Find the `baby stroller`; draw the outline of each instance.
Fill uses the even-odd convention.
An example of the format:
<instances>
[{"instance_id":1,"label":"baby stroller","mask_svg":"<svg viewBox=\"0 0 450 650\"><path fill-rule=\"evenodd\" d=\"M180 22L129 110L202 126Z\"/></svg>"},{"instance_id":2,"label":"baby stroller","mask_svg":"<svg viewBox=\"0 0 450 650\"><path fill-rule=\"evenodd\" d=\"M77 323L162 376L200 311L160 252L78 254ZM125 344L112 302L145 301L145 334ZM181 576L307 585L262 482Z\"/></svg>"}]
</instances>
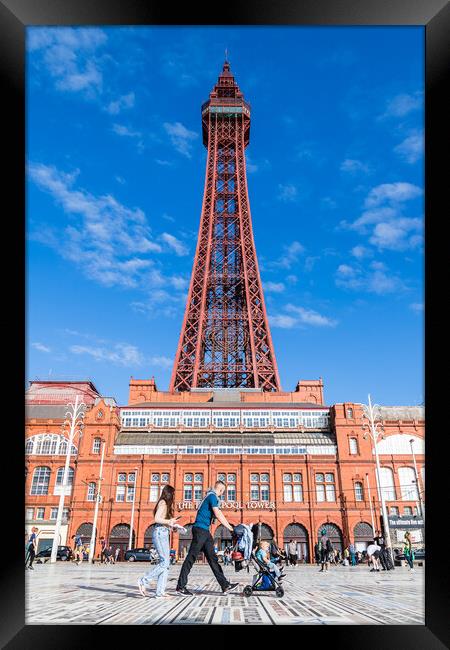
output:
<instances>
[{"instance_id":1,"label":"baby stroller","mask_svg":"<svg viewBox=\"0 0 450 650\"><path fill-rule=\"evenodd\" d=\"M255 592L264 591L275 591L277 597L284 597L284 590L281 584L265 564L260 561L252 549L253 545L253 534L250 527L243 524L240 524L234 528L232 537L233 547L231 558L234 563L236 572L245 567L249 567L250 563L256 570L256 574L254 575L252 585L245 585L243 592L244 596L249 597Z\"/></svg>"}]
</instances>

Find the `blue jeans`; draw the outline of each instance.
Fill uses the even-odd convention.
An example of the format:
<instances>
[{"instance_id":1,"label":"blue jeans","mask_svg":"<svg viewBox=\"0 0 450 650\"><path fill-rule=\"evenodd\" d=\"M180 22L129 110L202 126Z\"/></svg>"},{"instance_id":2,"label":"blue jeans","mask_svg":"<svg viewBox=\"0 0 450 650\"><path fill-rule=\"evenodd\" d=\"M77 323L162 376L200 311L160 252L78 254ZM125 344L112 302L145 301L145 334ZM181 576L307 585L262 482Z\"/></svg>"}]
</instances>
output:
<instances>
[{"instance_id":1,"label":"blue jeans","mask_svg":"<svg viewBox=\"0 0 450 650\"><path fill-rule=\"evenodd\" d=\"M169 532L168 526L154 526L152 538L153 543L159 556L159 563L152 569L144 574L142 578L142 582L144 586L148 586L151 580L157 579L156 596L160 596L164 595L167 581L170 563L170 555Z\"/></svg>"}]
</instances>

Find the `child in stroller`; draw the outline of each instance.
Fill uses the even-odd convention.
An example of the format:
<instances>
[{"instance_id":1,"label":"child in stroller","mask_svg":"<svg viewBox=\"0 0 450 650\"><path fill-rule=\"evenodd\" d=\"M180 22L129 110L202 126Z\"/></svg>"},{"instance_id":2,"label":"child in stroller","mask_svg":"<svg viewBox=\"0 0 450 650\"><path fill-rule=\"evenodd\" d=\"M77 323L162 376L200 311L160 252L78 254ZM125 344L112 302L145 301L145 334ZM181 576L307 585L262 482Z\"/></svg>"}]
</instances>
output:
<instances>
[{"instance_id":1,"label":"child in stroller","mask_svg":"<svg viewBox=\"0 0 450 650\"><path fill-rule=\"evenodd\" d=\"M260 542L259 547L252 550L253 546L253 535L250 527L241 524L234 528L233 535L233 551L231 556L235 566L235 570L238 571L251 563L256 570L252 585L247 585L244 587L243 594L248 597L252 595L254 591L274 591L278 597L284 597L284 590L279 579L284 577L279 568L271 561L269 549L270 549L270 543L264 541Z\"/></svg>"}]
</instances>

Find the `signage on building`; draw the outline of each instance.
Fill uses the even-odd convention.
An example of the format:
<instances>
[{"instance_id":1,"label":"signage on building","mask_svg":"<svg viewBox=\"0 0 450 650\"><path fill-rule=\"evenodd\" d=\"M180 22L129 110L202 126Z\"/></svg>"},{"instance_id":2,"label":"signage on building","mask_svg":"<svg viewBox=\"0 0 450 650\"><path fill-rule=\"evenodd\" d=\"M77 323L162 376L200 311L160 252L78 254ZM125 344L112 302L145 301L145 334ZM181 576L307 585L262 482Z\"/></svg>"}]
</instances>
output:
<instances>
[{"instance_id":1,"label":"signage on building","mask_svg":"<svg viewBox=\"0 0 450 650\"><path fill-rule=\"evenodd\" d=\"M246 502L232 501L222 501L220 504L220 508L224 510L227 509L236 510L251 509L268 509L270 510L275 509L275 502L263 501L250 501ZM184 501L176 503L179 510L197 510L201 502Z\"/></svg>"},{"instance_id":2,"label":"signage on building","mask_svg":"<svg viewBox=\"0 0 450 650\"><path fill-rule=\"evenodd\" d=\"M404 530L409 529L415 529L424 527L424 522L422 517L405 516L389 516L388 518L389 528L396 528Z\"/></svg>"}]
</instances>

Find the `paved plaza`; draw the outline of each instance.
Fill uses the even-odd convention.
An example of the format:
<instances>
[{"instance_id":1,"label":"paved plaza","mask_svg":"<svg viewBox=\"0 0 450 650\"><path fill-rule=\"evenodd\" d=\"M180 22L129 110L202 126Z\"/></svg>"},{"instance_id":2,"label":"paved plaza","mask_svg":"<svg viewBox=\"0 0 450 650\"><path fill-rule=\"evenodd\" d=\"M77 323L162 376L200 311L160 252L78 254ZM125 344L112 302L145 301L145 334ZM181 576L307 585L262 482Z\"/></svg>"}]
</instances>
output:
<instances>
[{"instance_id":1,"label":"paved plaza","mask_svg":"<svg viewBox=\"0 0 450 650\"><path fill-rule=\"evenodd\" d=\"M188 586L195 595L183 598L174 593L181 565L171 566L168 583L169 599L153 599L153 591L148 590L149 597L143 598L136 587L137 578L150 567L148 563L119 563L115 565L90 565L59 562L55 565L45 564L35 566L35 571L26 571L26 624L35 624L286 624L424 624L424 568L417 568L412 574L404 567L388 572L370 573L367 566L348 567L340 566L331 568L328 573L320 573L316 566L287 567L284 581L285 597L277 598L273 592L265 592L247 598L242 595L243 586L251 583L253 570L236 573L233 567L223 567L229 580L240 583L238 592L224 596L207 565L195 565L190 574Z\"/></svg>"}]
</instances>

